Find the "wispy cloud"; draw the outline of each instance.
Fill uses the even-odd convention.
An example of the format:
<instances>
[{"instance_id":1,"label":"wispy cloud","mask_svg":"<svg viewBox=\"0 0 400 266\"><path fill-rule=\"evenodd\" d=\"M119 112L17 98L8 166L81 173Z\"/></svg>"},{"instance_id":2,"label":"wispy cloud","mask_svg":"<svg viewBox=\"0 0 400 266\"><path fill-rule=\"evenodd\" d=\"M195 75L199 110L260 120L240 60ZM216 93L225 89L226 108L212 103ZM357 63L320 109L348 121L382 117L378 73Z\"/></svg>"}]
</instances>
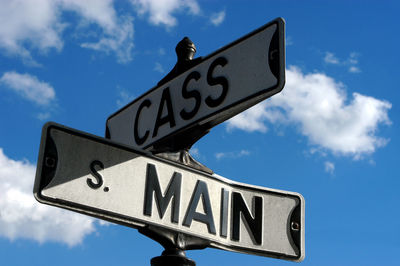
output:
<instances>
[{"instance_id":1,"label":"wispy cloud","mask_svg":"<svg viewBox=\"0 0 400 266\"><path fill-rule=\"evenodd\" d=\"M358 73L362 71L358 68L359 67L354 66L350 66L349 68L349 72L354 73Z\"/></svg>"},{"instance_id":2,"label":"wispy cloud","mask_svg":"<svg viewBox=\"0 0 400 266\"><path fill-rule=\"evenodd\" d=\"M81 47L87 48L107 53L114 53L119 63L126 63L132 60L131 51L134 45L133 44L134 31L133 26L133 17L126 15L118 16L112 2L108 0L92 1L68 0L61 0L59 8L63 11L72 11L79 15L79 19L81 20L80 26L87 30L86 25L97 25L101 30L98 35L98 41L92 42L85 42L81 44Z\"/></svg>"},{"instance_id":3,"label":"wispy cloud","mask_svg":"<svg viewBox=\"0 0 400 266\"><path fill-rule=\"evenodd\" d=\"M44 112L37 114L36 118L42 121L48 120L51 116L51 113L49 112Z\"/></svg>"},{"instance_id":4,"label":"wispy cloud","mask_svg":"<svg viewBox=\"0 0 400 266\"><path fill-rule=\"evenodd\" d=\"M36 50L45 52L49 49L61 50L63 46L63 42L60 35L66 26L57 17L57 5L54 1L48 0L42 1L1 1L0 16L0 48L8 54L21 56L25 61L31 64L37 64L33 59L28 48L29 46Z\"/></svg>"},{"instance_id":5,"label":"wispy cloud","mask_svg":"<svg viewBox=\"0 0 400 266\"><path fill-rule=\"evenodd\" d=\"M292 36L287 36L285 40L285 45L288 46L292 46L294 43Z\"/></svg>"},{"instance_id":6,"label":"wispy cloud","mask_svg":"<svg viewBox=\"0 0 400 266\"><path fill-rule=\"evenodd\" d=\"M133 28L132 17L126 16L117 23L113 27L105 28L105 32L98 42L92 43L82 43L81 46L82 47L104 52L108 54L113 52L116 56L119 63L127 63L131 61L132 57L131 52L134 46L133 41Z\"/></svg>"},{"instance_id":7,"label":"wispy cloud","mask_svg":"<svg viewBox=\"0 0 400 266\"><path fill-rule=\"evenodd\" d=\"M326 52L324 59L325 63L332 64L338 64L340 63L338 58L332 53L330 52Z\"/></svg>"},{"instance_id":8,"label":"wispy cloud","mask_svg":"<svg viewBox=\"0 0 400 266\"><path fill-rule=\"evenodd\" d=\"M227 121L227 130L241 129L250 132L255 131L266 132L266 123L277 124L292 124L297 126L302 135L307 137L311 145L333 152L334 154L351 156L355 159L361 159L363 155L372 153L378 148L386 145L389 140L378 136L377 132L380 125L390 125L391 121L388 116L388 112L391 108L391 103L354 92L351 101L347 100L347 96L343 84L324 74L320 73L303 74L299 68L291 67L286 72L286 85L282 92L263 102L249 110Z\"/></svg>"},{"instance_id":9,"label":"wispy cloud","mask_svg":"<svg viewBox=\"0 0 400 266\"><path fill-rule=\"evenodd\" d=\"M0 202L0 236L13 240L21 238L34 240L40 243L49 241L65 243L69 246L73 246L81 243L85 236L95 231L94 219L83 215L52 207L40 204L34 199L32 192L33 183L35 175L35 166L27 161L18 161L8 158L0 147L0 189L1 193Z\"/></svg>"},{"instance_id":10,"label":"wispy cloud","mask_svg":"<svg viewBox=\"0 0 400 266\"><path fill-rule=\"evenodd\" d=\"M123 89L121 89L119 88L118 96L117 99L116 104L118 108L120 108L124 106L130 102L135 98L135 96L129 92Z\"/></svg>"},{"instance_id":11,"label":"wispy cloud","mask_svg":"<svg viewBox=\"0 0 400 266\"><path fill-rule=\"evenodd\" d=\"M225 20L226 13L224 9L223 11L222 11L215 13L214 13L210 16L210 20L213 25L218 26Z\"/></svg>"},{"instance_id":12,"label":"wispy cloud","mask_svg":"<svg viewBox=\"0 0 400 266\"><path fill-rule=\"evenodd\" d=\"M158 72L162 74L165 73L165 69L164 68L161 64L162 63L156 62L154 67L154 71Z\"/></svg>"},{"instance_id":13,"label":"wispy cloud","mask_svg":"<svg viewBox=\"0 0 400 266\"><path fill-rule=\"evenodd\" d=\"M350 73L360 73L361 71L358 65L359 61L358 60L359 54L354 52L350 53L349 57L345 59L342 60L337 57L336 56L336 55L330 52L326 52L325 54L324 61L325 63L339 66L343 66L347 68Z\"/></svg>"},{"instance_id":14,"label":"wispy cloud","mask_svg":"<svg viewBox=\"0 0 400 266\"><path fill-rule=\"evenodd\" d=\"M64 44L63 34L67 28L72 29L79 40L81 47L108 54L113 54L119 63L129 63L132 59L132 51L134 47L134 30L133 17L129 14L134 11L141 16L147 17L152 25L162 25L170 28L179 24L175 14L182 13L198 16L202 13L197 0L130 0L132 10L116 11L113 0L106 0L84 1L78 0L52 0L30 1L8 0L10 1L0 1L0 51L7 55L20 57L24 63L33 66L40 66L33 56L34 52L42 54L46 54L49 50L62 51ZM225 13L221 12L215 15L212 20L215 26L223 21ZM68 12L74 14L74 18L67 21L63 15Z\"/></svg>"},{"instance_id":15,"label":"wispy cloud","mask_svg":"<svg viewBox=\"0 0 400 266\"><path fill-rule=\"evenodd\" d=\"M27 74L22 74L13 71L5 72L0 79L0 85L4 85L2 86L13 91L24 98L39 105L45 106L50 104L55 98L55 92L53 87L49 84L43 81L40 81L37 77Z\"/></svg>"},{"instance_id":16,"label":"wispy cloud","mask_svg":"<svg viewBox=\"0 0 400 266\"><path fill-rule=\"evenodd\" d=\"M333 162L327 161L324 164L325 168L325 172L329 173L329 174L333 175L335 170L335 164Z\"/></svg>"},{"instance_id":17,"label":"wispy cloud","mask_svg":"<svg viewBox=\"0 0 400 266\"><path fill-rule=\"evenodd\" d=\"M41 53L45 53L51 49L59 51L63 48L64 43L62 38L62 34L65 28L72 27L73 23L64 21L61 14L66 11L75 13L79 22L79 27L84 27L87 33L87 26L94 25L99 29L98 42L83 42L82 47L89 48L108 53L112 52L115 53L119 62L127 62L131 60L131 50L133 46L133 29L132 18L128 16L122 17L118 17L113 6L113 2L109 0L86 1L72 0L61 0L23 1L12 0L8 1L1 1L0 6L0 48L8 54L20 56L24 61L32 65L38 65L32 57L31 50L37 51Z\"/></svg>"},{"instance_id":18,"label":"wispy cloud","mask_svg":"<svg viewBox=\"0 0 400 266\"><path fill-rule=\"evenodd\" d=\"M158 0L131 0L132 4L139 15L143 16L148 14L150 23L157 25L164 25L168 27L172 27L177 25L178 21L172 14L175 13L184 11L190 14L194 15L198 15L200 12L200 8L196 0L166 0L162 1Z\"/></svg>"},{"instance_id":19,"label":"wispy cloud","mask_svg":"<svg viewBox=\"0 0 400 266\"><path fill-rule=\"evenodd\" d=\"M217 160L219 160L225 158L229 158L234 159L250 155L250 151L246 150L242 150L238 152L221 152L215 153L215 156Z\"/></svg>"}]
</instances>

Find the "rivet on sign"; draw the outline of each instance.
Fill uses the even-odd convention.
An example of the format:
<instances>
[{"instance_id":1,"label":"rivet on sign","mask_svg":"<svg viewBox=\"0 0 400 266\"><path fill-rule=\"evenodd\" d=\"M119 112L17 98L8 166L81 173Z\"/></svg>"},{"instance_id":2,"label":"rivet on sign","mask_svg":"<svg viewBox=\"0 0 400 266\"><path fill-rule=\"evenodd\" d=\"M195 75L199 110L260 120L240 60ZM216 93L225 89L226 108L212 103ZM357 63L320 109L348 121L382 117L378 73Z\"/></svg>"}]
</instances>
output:
<instances>
[{"instance_id":1,"label":"rivet on sign","mask_svg":"<svg viewBox=\"0 0 400 266\"><path fill-rule=\"evenodd\" d=\"M300 229L300 224L297 222L292 222L291 225L291 230L295 231L299 231Z\"/></svg>"},{"instance_id":2,"label":"rivet on sign","mask_svg":"<svg viewBox=\"0 0 400 266\"><path fill-rule=\"evenodd\" d=\"M54 158L50 157L46 157L45 160L45 166L50 168L54 168L56 163L56 160Z\"/></svg>"}]
</instances>

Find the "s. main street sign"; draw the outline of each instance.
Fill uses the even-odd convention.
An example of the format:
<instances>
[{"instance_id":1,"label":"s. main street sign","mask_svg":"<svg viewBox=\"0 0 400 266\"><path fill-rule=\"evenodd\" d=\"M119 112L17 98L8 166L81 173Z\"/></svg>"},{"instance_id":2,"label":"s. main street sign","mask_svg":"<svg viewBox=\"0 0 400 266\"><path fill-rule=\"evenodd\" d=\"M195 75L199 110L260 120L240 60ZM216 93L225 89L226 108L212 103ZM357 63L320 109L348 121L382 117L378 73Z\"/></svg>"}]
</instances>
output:
<instances>
[{"instance_id":1,"label":"s. main street sign","mask_svg":"<svg viewBox=\"0 0 400 266\"><path fill-rule=\"evenodd\" d=\"M163 149L173 148L175 142L182 142L182 139L193 136L193 140L188 140L189 144L193 144L204 133L211 128L263 100L281 91L285 82L285 64L284 23L283 19L278 18L253 32L205 57L196 65L168 82L150 90L108 118L106 124L106 137L114 141L136 148L159 151ZM188 134L188 132L195 132L195 134Z\"/></svg>"},{"instance_id":2,"label":"s. main street sign","mask_svg":"<svg viewBox=\"0 0 400 266\"><path fill-rule=\"evenodd\" d=\"M127 146L117 144L106 139L85 133L53 123L47 123L43 128L34 189L34 195L38 201L140 229L146 226L152 226L198 238L206 242L207 246L234 251L297 261L301 261L304 256L304 200L301 194L238 183L216 175L210 175L179 164L156 157L147 152L135 150Z\"/></svg>"}]
</instances>

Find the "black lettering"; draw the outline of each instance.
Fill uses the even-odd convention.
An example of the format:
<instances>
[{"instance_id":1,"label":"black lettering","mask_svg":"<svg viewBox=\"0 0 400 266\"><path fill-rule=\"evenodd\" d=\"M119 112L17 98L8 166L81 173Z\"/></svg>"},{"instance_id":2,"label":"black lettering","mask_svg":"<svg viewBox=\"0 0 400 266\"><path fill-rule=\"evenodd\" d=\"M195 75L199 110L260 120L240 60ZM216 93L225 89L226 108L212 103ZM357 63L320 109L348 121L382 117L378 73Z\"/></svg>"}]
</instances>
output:
<instances>
[{"instance_id":1,"label":"black lettering","mask_svg":"<svg viewBox=\"0 0 400 266\"><path fill-rule=\"evenodd\" d=\"M146 140L147 139L149 134L149 130L146 131L144 136L142 137L140 137L138 131L139 117L141 112L144 107L148 107L147 108L151 106L151 101L147 99L140 104L140 105L137 111L135 119L134 130L134 136L135 142L139 145L143 144Z\"/></svg>"},{"instance_id":2,"label":"black lettering","mask_svg":"<svg viewBox=\"0 0 400 266\"><path fill-rule=\"evenodd\" d=\"M144 215L151 216L152 212L153 198L153 191L155 194L155 199L159 215L162 220L171 199L173 197L172 203L172 207L171 222L175 223L179 223L179 207L180 203L181 183L182 176L180 173L174 172L165 193L163 197L156 169L154 164L147 164L146 183L145 190L144 207L143 211Z\"/></svg>"},{"instance_id":3,"label":"black lettering","mask_svg":"<svg viewBox=\"0 0 400 266\"><path fill-rule=\"evenodd\" d=\"M262 245L262 224L263 208L263 204L262 197L256 196L253 197L253 211L254 215L252 216L245 202L240 193L236 192L232 192L232 234L231 239L236 241L240 241L240 220L242 215L247 226L246 227L253 241L257 245Z\"/></svg>"},{"instance_id":4,"label":"black lettering","mask_svg":"<svg viewBox=\"0 0 400 266\"><path fill-rule=\"evenodd\" d=\"M188 120L194 117L198 111L200 107L201 101L201 95L199 91L195 90L187 91L187 86L190 80L194 79L195 81L199 80L201 76L199 72L195 71L189 74L186 78L183 84L182 89L182 94L183 98L187 99L194 98L195 100L195 105L192 111L189 112L184 109L181 110L180 115L184 120Z\"/></svg>"},{"instance_id":5,"label":"black lettering","mask_svg":"<svg viewBox=\"0 0 400 266\"><path fill-rule=\"evenodd\" d=\"M227 59L223 57L219 57L211 63L207 73L207 82L210 86L221 85L222 87L222 91L219 97L215 99L214 99L210 96L208 96L205 100L206 104L210 107L216 107L221 104L224 100L227 94L229 86L228 85L228 80L224 77L223 76L213 77L212 74L215 68L219 65L223 67L224 66L228 63Z\"/></svg>"},{"instance_id":6,"label":"black lettering","mask_svg":"<svg viewBox=\"0 0 400 266\"><path fill-rule=\"evenodd\" d=\"M208 232L212 234L216 234L216 231L214 222L213 217L207 185L204 181L198 180L193 194L182 225L190 227L193 219L194 220L207 224ZM203 201L202 201L205 214L199 213L195 211L197 207L201 196Z\"/></svg>"},{"instance_id":7,"label":"black lettering","mask_svg":"<svg viewBox=\"0 0 400 266\"><path fill-rule=\"evenodd\" d=\"M157 136L159 127L167 123L169 123L171 128L175 126L175 122L171 98L169 90L169 86L163 90L163 91L160 103L156 120L155 127L154 125L153 137ZM162 115L164 107L164 104L166 104L167 109L167 113L163 118Z\"/></svg>"},{"instance_id":8,"label":"black lettering","mask_svg":"<svg viewBox=\"0 0 400 266\"><path fill-rule=\"evenodd\" d=\"M90 173L96 180L96 182L92 182L94 181L90 178L87 178L87 184L90 188L95 189L96 189L100 188L103 184L103 179L101 175L99 174L95 168L96 166L100 168L102 171L104 168L104 166L102 162L97 160L95 160L91 162L90 167Z\"/></svg>"}]
</instances>

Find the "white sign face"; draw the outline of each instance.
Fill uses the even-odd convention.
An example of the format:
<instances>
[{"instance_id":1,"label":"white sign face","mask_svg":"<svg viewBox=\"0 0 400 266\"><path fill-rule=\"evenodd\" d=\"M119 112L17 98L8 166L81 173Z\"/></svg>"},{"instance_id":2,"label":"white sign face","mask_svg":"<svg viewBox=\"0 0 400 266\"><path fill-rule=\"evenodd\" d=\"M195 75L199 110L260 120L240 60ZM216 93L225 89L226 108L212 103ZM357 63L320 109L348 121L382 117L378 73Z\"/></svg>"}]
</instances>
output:
<instances>
[{"instance_id":1,"label":"white sign face","mask_svg":"<svg viewBox=\"0 0 400 266\"><path fill-rule=\"evenodd\" d=\"M206 57L197 65L170 81L149 91L109 117L106 124L106 137L135 148L150 149L156 144L177 135L182 134L195 127L210 128L226 120L261 101L281 91L285 81L285 73L284 20L277 19L225 47Z\"/></svg>"},{"instance_id":2,"label":"white sign face","mask_svg":"<svg viewBox=\"0 0 400 266\"><path fill-rule=\"evenodd\" d=\"M304 256L304 200L300 194L291 192L263 188L235 182L216 175L211 175L122 146L101 138L51 123L44 125L34 189L35 198L40 202L76 211L118 223L138 228L150 225L205 240L209 246L234 251L297 261L301 261Z\"/></svg>"}]
</instances>

